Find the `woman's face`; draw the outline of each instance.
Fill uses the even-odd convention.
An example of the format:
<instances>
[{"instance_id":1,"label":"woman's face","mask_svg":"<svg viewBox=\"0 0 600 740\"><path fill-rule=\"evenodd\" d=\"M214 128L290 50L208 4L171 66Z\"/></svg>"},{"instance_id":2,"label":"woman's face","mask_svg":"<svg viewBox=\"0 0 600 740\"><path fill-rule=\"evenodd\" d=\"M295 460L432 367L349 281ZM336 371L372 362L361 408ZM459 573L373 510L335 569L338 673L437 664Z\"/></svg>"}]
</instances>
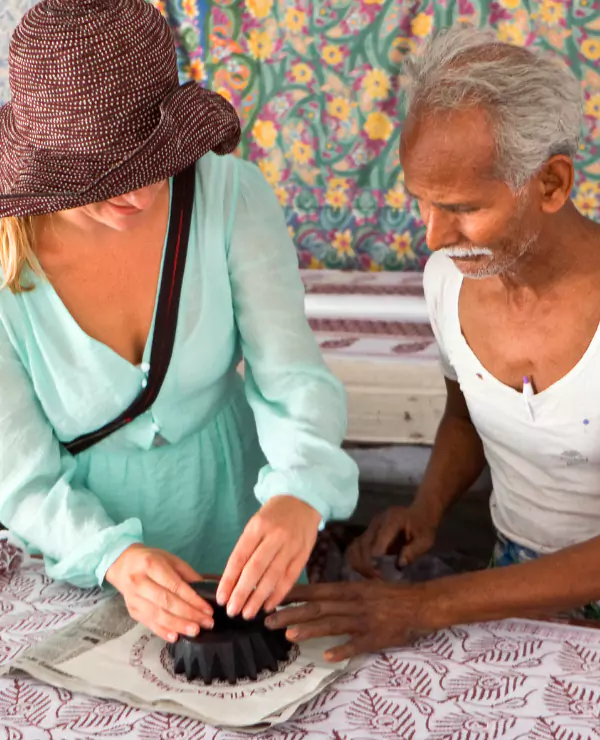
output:
<instances>
[{"instance_id":1,"label":"woman's face","mask_svg":"<svg viewBox=\"0 0 600 740\"><path fill-rule=\"evenodd\" d=\"M65 211L60 212L59 216L76 226L87 228L91 225L99 224L116 231L127 231L139 227L145 216L155 207L160 204L163 198L167 199L169 190L168 179L160 182L108 200Z\"/></svg>"}]
</instances>

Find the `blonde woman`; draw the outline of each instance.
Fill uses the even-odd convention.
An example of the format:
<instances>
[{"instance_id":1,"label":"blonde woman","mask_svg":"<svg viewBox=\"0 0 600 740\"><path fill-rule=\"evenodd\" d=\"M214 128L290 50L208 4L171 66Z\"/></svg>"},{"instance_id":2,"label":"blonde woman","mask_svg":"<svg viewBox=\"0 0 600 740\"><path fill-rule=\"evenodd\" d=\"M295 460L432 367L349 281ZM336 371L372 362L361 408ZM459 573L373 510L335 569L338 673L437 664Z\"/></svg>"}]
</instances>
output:
<instances>
[{"instance_id":1,"label":"blonde woman","mask_svg":"<svg viewBox=\"0 0 600 740\"><path fill-rule=\"evenodd\" d=\"M15 32L10 49L11 102L0 109L0 375L0 520L45 559L48 575L85 587L107 582L122 592L132 616L169 641L211 626L211 609L187 585L205 572L224 573L218 596L231 613L251 616L263 605L274 609L301 574L323 521L351 513L357 497L357 470L340 448L345 428L344 392L324 367L303 313L303 295L293 248L277 201L256 168L229 156L239 139L239 122L228 102L192 83L179 87L173 39L163 18L144 0L44 0L29 12ZM244 355L245 381L235 370Z\"/></svg>"}]
</instances>

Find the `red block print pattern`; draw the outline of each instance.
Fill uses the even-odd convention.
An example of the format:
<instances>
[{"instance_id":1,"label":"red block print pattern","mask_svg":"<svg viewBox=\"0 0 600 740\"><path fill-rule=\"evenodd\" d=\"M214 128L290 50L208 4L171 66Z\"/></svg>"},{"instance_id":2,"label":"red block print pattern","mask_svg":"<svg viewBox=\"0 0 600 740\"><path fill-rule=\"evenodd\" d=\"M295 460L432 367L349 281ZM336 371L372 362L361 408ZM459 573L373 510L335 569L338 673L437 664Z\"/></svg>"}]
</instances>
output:
<instances>
[{"instance_id":1,"label":"red block print pattern","mask_svg":"<svg viewBox=\"0 0 600 740\"><path fill-rule=\"evenodd\" d=\"M295 716L284 725L259 734L260 740L527 740L600 740L600 630L514 620L452 629L421 639L411 646L368 657L354 665L334 685L299 709ZM0 740L246 740L248 736L234 731L210 727L187 718L132 708L115 702L78 695L22 677L0 677ZM15 540L5 533L0 538L0 666L5 666L29 645L93 608L105 597L99 590L85 591L54 583L45 576L41 561L29 558Z\"/></svg>"}]
</instances>

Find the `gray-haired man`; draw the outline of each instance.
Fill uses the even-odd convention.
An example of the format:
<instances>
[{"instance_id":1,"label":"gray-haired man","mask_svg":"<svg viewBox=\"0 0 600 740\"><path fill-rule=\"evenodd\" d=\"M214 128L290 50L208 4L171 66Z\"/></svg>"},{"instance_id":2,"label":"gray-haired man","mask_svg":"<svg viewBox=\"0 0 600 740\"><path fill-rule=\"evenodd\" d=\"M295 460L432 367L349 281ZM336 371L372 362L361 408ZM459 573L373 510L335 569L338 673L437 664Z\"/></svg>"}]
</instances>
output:
<instances>
[{"instance_id":1,"label":"gray-haired man","mask_svg":"<svg viewBox=\"0 0 600 740\"><path fill-rule=\"evenodd\" d=\"M351 549L351 562L358 571L373 578L373 557L384 553L400 532L408 539L401 558L408 562L431 547L443 513L478 477L487 459L493 477L492 515L498 534L494 562L508 567L462 575L413 586L387 584L379 581L298 588L291 597L308 603L271 617L274 626L291 625L290 635L295 641L328 634L349 634L350 642L328 655L332 660L403 643L410 634L467 622L579 609L586 617L600 612L600 494L600 226L579 214L570 199L582 114L581 85L559 61L495 41L482 31L454 29L433 39L409 65L409 111L402 132L401 157L407 191L418 200L433 255L425 271L425 289L432 325L440 346L449 395L427 472L412 507L392 509L380 515Z\"/></svg>"}]
</instances>

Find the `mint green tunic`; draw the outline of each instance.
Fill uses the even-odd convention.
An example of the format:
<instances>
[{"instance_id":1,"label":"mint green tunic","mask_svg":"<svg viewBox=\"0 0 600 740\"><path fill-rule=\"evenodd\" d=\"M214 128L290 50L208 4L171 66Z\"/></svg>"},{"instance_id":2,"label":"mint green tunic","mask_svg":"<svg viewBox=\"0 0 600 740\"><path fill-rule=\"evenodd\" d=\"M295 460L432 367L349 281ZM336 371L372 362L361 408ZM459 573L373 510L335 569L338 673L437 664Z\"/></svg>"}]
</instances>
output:
<instances>
[{"instance_id":1,"label":"mint green tunic","mask_svg":"<svg viewBox=\"0 0 600 740\"><path fill-rule=\"evenodd\" d=\"M61 444L112 421L139 394L148 373L152 331L146 347L143 366L136 367L82 331L48 282L34 278L35 290L19 295L0 290L0 521L25 542L32 552L43 553L49 576L85 587L101 583L109 566L131 543L140 542L175 553L201 572L221 572L246 522L263 502L277 494L292 494L318 509L324 520L350 516L357 499L358 478L356 466L340 448L346 425L345 393L325 367L305 317L296 257L279 204L257 168L239 159L208 154L197 163L196 195L174 352L161 393L149 412L87 451L73 458ZM242 355L245 361L244 381L237 371Z\"/></svg>"}]
</instances>

